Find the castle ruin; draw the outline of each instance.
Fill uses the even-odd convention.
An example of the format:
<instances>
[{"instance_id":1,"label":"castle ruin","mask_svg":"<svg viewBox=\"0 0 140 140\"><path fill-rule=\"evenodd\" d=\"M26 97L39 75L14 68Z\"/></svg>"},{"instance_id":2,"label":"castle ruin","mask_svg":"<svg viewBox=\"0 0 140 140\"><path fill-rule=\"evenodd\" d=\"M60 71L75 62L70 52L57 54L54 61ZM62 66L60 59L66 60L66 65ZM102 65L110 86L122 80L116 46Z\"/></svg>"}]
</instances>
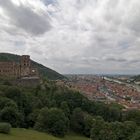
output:
<instances>
[{"instance_id":1,"label":"castle ruin","mask_svg":"<svg viewBox=\"0 0 140 140\"><path fill-rule=\"evenodd\" d=\"M28 55L22 55L20 61L20 63L12 62L0 62L0 77L16 78L19 79L17 78L34 77L38 77L38 72L37 68L33 68L31 64L30 56Z\"/></svg>"}]
</instances>

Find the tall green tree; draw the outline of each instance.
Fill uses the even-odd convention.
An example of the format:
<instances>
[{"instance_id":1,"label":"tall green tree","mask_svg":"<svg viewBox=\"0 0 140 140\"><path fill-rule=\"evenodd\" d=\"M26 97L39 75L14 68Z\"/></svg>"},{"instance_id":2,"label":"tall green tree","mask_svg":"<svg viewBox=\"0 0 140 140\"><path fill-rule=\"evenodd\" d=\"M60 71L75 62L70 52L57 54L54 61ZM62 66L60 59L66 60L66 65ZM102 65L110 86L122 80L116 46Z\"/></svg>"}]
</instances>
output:
<instances>
[{"instance_id":1,"label":"tall green tree","mask_svg":"<svg viewBox=\"0 0 140 140\"><path fill-rule=\"evenodd\" d=\"M91 131L94 120L93 116L90 115L86 113L84 116L84 127L83 134L88 137L90 137L90 131Z\"/></svg>"},{"instance_id":2,"label":"tall green tree","mask_svg":"<svg viewBox=\"0 0 140 140\"><path fill-rule=\"evenodd\" d=\"M60 107L68 118L70 118L70 110L68 105L66 101L64 101L62 102Z\"/></svg>"},{"instance_id":3,"label":"tall green tree","mask_svg":"<svg viewBox=\"0 0 140 140\"><path fill-rule=\"evenodd\" d=\"M105 122L104 121L101 117L97 117L97 118L93 120L93 125L91 131L91 139L94 140L101 140L100 137L100 132L104 127Z\"/></svg>"},{"instance_id":4,"label":"tall green tree","mask_svg":"<svg viewBox=\"0 0 140 140\"><path fill-rule=\"evenodd\" d=\"M52 134L56 136L64 136L68 130L69 127L69 123L68 119L63 112L63 111L57 108L53 108L49 109L47 108L43 108L40 112L40 113L38 117L37 122L35 126L36 129L42 131L44 131Z\"/></svg>"},{"instance_id":5,"label":"tall green tree","mask_svg":"<svg viewBox=\"0 0 140 140\"><path fill-rule=\"evenodd\" d=\"M81 133L83 133L85 125L84 122L84 112L80 109L82 108L75 108L73 112L70 120L71 128L73 130L76 132Z\"/></svg>"}]
</instances>

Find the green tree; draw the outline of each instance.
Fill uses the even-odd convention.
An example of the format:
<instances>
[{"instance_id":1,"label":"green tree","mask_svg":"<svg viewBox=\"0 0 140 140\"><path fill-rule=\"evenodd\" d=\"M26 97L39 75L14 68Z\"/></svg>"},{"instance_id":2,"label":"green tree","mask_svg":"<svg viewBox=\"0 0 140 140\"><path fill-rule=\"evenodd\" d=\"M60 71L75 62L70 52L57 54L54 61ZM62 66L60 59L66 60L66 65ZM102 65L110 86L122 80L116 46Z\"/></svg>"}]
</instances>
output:
<instances>
[{"instance_id":1,"label":"green tree","mask_svg":"<svg viewBox=\"0 0 140 140\"><path fill-rule=\"evenodd\" d=\"M29 127L28 124L28 116L32 111L32 107L29 93L25 93L18 88L18 87L11 86L7 88L5 92L5 96L8 98L9 98L15 102L16 102L16 103L18 107L19 112L20 110L20 114L22 118L22 120L20 124L20 127L24 127L28 128Z\"/></svg>"},{"instance_id":2,"label":"green tree","mask_svg":"<svg viewBox=\"0 0 140 140\"><path fill-rule=\"evenodd\" d=\"M100 117L96 117L93 121L93 123L91 131L91 139L94 140L101 140L100 137L100 132L103 128L105 123L103 119Z\"/></svg>"},{"instance_id":3,"label":"green tree","mask_svg":"<svg viewBox=\"0 0 140 140\"><path fill-rule=\"evenodd\" d=\"M130 140L140 140L140 128L135 132Z\"/></svg>"},{"instance_id":4,"label":"green tree","mask_svg":"<svg viewBox=\"0 0 140 140\"><path fill-rule=\"evenodd\" d=\"M84 112L80 109L82 108L75 108L72 114L70 121L71 127L73 131L74 129L74 131L79 133L83 133L85 125L84 122Z\"/></svg>"},{"instance_id":5,"label":"green tree","mask_svg":"<svg viewBox=\"0 0 140 140\"><path fill-rule=\"evenodd\" d=\"M111 127L111 128L116 136L116 140L125 140L126 136L125 138L124 131L124 124L120 122L119 122L115 121L117 122L112 122L110 123Z\"/></svg>"},{"instance_id":6,"label":"green tree","mask_svg":"<svg viewBox=\"0 0 140 140\"><path fill-rule=\"evenodd\" d=\"M32 127L34 126L36 121L37 121L37 118L40 112L40 109L34 109L36 110L32 110L34 111L28 115L28 124L31 128Z\"/></svg>"},{"instance_id":7,"label":"green tree","mask_svg":"<svg viewBox=\"0 0 140 140\"><path fill-rule=\"evenodd\" d=\"M0 121L2 122L6 122L10 123L13 127L15 127L19 126L20 116L20 115L17 109L12 107L6 107L2 109L0 113Z\"/></svg>"},{"instance_id":8,"label":"green tree","mask_svg":"<svg viewBox=\"0 0 140 140\"><path fill-rule=\"evenodd\" d=\"M132 121L136 122L136 124L140 126L140 111L138 110L131 110L126 112L125 112L123 116L123 120L126 121Z\"/></svg>"},{"instance_id":9,"label":"green tree","mask_svg":"<svg viewBox=\"0 0 140 140\"><path fill-rule=\"evenodd\" d=\"M90 133L94 120L92 116L88 114L85 114L84 117L84 130L83 134L88 137L90 137Z\"/></svg>"},{"instance_id":10,"label":"green tree","mask_svg":"<svg viewBox=\"0 0 140 140\"><path fill-rule=\"evenodd\" d=\"M8 98L4 97L0 97L0 110L1 110L5 107L9 107L18 108L16 103L12 100Z\"/></svg>"},{"instance_id":11,"label":"green tree","mask_svg":"<svg viewBox=\"0 0 140 140\"><path fill-rule=\"evenodd\" d=\"M129 140L130 138L135 132L137 128L137 126L135 122L131 121L126 121L122 124L124 125L124 128L123 132L125 136L125 140Z\"/></svg>"},{"instance_id":12,"label":"green tree","mask_svg":"<svg viewBox=\"0 0 140 140\"><path fill-rule=\"evenodd\" d=\"M62 102L60 107L68 118L70 118L70 110L68 105L66 101L64 101Z\"/></svg>"},{"instance_id":13,"label":"green tree","mask_svg":"<svg viewBox=\"0 0 140 140\"><path fill-rule=\"evenodd\" d=\"M111 123L105 122L102 126L101 130L100 130L99 134L98 138L99 136L99 140L117 140L116 136L113 129L112 130Z\"/></svg>"},{"instance_id":14,"label":"green tree","mask_svg":"<svg viewBox=\"0 0 140 140\"><path fill-rule=\"evenodd\" d=\"M53 108L49 109L47 108L43 108L40 112L39 116L38 117L37 122L35 126L36 129L38 130L47 132L52 134L56 136L64 136L66 133L68 129L69 124L68 119L63 112L63 111L57 108Z\"/></svg>"},{"instance_id":15,"label":"green tree","mask_svg":"<svg viewBox=\"0 0 140 140\"><path fill-rule=\"evenodd\" d=\"M108 115L106 120L111 122L112 121L120 121L121 119L121 115L122 117L121 113L121 109L117 107L114 107L110 106L109 108Z\"/></svg>"},{"instance_id":16,"label":"green tree","mask_svg":"<svg viewBox=\"0 0 140 140\"><path fill-rule=\"evenodd\" d=\"M10 87L6 89L5 94L6 97L11 99L15 101L17 104L20 110L24 108L22 108L24 103L25 98L25 94L23 94L19 88L15 87Z\"/></svg>"}]
</instances>

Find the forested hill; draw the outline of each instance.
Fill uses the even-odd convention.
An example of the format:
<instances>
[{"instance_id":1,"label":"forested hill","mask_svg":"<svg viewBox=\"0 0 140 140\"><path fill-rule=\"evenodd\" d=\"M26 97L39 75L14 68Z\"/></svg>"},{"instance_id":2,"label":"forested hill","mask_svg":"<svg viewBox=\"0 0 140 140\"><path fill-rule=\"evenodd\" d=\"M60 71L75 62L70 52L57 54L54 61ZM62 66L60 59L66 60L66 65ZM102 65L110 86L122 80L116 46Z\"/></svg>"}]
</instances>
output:
<instances>
[{"instance_id":1,"label":"forested hill","mask_svg":"<svg viewBox=\"0 0 140 140\"><path fill-rule=\"evenodd\" d=\"M47 78L51 80L61 79L66 78L64 76L49 68L44 66L43 65L36 62L32 60L31 61L31 62L33 66L34 67L38 68L38 70L41 75L42 76ZM20 55L11 54L7 53L0 53L0 61L11 61L20 62Z\"/></svg>"},{"instance_id":2,"label":"forested hill","mask_svg":"<svg viewBox=\"0 0 140 140\"><path fill-rule=\"evenodd\" d=\"M139 82L140 80L140 75L137 75L130 78L133 79L134 82Z\"/></svg>"}]
</instances>

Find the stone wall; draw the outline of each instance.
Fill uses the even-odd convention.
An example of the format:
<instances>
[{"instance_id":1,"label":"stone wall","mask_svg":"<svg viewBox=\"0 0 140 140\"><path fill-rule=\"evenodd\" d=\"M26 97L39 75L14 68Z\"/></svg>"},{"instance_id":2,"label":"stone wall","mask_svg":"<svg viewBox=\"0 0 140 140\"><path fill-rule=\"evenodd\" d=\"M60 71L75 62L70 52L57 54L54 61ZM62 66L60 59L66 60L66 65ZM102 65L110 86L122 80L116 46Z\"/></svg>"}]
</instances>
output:
<instances>
[{"instance_id":1,"label":"stone wall","mask_svg":"<svg viewBox=\"0 0 140 140\"><path fill-rule=\"evenodd\" d=\"M19 69L19 65L18 67L15 62L0 62L0 76L4 77L3 76L9 77L13 77L18 75L19 73L18 74Z\"/></svg>"},{"instance_id":2,"label":"stone wall","mask_svg":"<svg viewBox=\"0 0 140 140\"><path fill-rule=\"evenodd\" d=\"M0 77L6 77L4 78L8 77L11 78L11 77L15 78L30 77L39 77L38 70L36 68L32 68L31 66L31 62L30 57L29 55L23 55L22 57L21 55L21 60L20 64L18 64L14 62L0 62Z\"/></svg>"}]
</instances>

